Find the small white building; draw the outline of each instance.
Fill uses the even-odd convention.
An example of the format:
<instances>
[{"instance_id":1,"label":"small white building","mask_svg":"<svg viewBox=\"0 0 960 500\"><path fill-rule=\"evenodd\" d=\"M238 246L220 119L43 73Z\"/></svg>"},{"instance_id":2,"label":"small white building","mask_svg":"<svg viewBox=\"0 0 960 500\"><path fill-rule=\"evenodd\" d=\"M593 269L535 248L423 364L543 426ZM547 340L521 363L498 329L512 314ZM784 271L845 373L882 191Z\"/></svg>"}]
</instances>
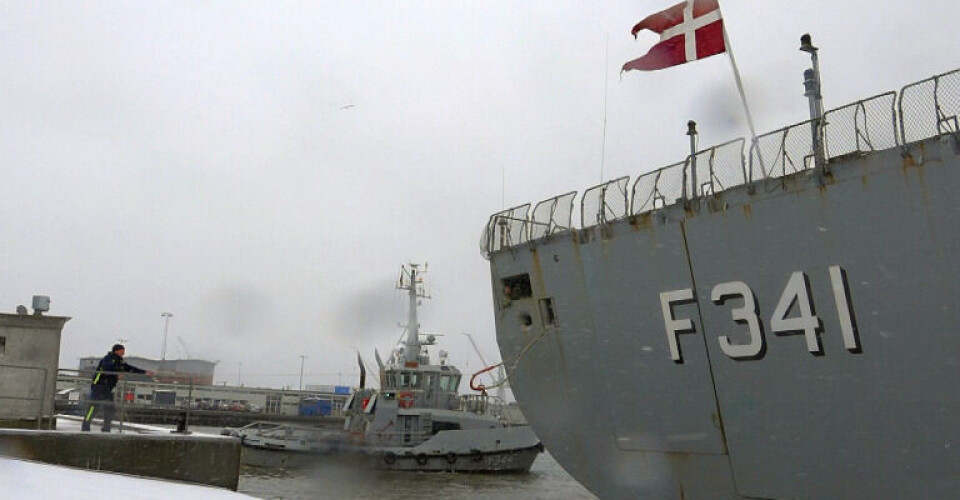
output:
<instances>
[{"instance_id":1,"label":"small white building","mask_svg":"<svg viewBox=\"0 0 960 500\"><path fill-rule=\"evenodd\" d=\"M0 427L35 427L52 428L55 397L62 330L69 317L41 316L50 300L44 297L34 297L35 314L28 314L22 305L18 314L0 313Z\"/></svg>"}]
</instances>

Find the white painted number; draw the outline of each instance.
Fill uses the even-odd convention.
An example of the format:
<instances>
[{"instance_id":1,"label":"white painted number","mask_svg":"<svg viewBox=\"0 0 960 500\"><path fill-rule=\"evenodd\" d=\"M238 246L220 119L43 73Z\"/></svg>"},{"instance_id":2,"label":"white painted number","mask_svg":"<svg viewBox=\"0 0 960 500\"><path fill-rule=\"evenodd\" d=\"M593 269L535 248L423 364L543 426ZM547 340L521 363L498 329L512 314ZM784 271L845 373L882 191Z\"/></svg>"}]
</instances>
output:
<instances>
[{"instance_id":1,"label":"white painted number","mask_svg":"<svg viewBox=\"0 0 960 500\"><path fill-rule=\"evenodd\" d=\"M748 326L750 337L750 342L746 344L733 344L726 335L720 335L718 339L723 352L732 358L750 358L756 356L763 350L763 339L754 294L746 284L739 281L717 284L712 290L711 299L715 304L722 305L728 297L739 297L743 299L743 306L731 310L732 319L738 323L744 323Z\"/></svg>"},{"instance_id":2,"label":"white painted number","mask_svg":"<svg viewBox=\"0 0 960 500\"><path fill-rule=\"evenodd\" d=\"M840 266L836 265L829 268L830 277L841 328L843 338L845 347L848 351L858 352L860 348L855 326L853 322L853 316L851 307L848 296L849 291L845 276L845 272Z\"/></svg>"},{"instance_id":3,"label":"white painted number","mask_svg":"<svg viewBox=\"0 0 960 500\"><path fill-rule=\"evenodd\" d=\"M806 340L807 349L812 353L819 354L823 352L818 336L820 325L819 320L815 314L808 290L808 281L805 274L799 271L792 274L774 311L770 323L772 332L781 335L803 332ZM793 305L797 306L799 316L787 317Z\"/></svg>"},{"instance_id":4,"label":"white painted number","mask_svg":"<svg viewBox=\"0 0 960 500\"><path fill-rule=\"evenodd\" d=\"M781 335L803 333L808 352L819 355L824 354L819 335L822 331L822 322L816 314L810 291L809 279L805 273L798 271L791 274L770 320L770 332ZM734 359L756 359L762 356L764 349L763 327L760 321L758 304L754 293L746 283L739 281L733 281L717 284L711 291L711 302L723 306L729 298L743 300L742 306L730 308L731 317L734 323L746 325L749 335L748 343L735 343L725 334L718 335L718 342L723 353ZM858 354L861 348L845 272L838 264L828 268L844 349ZM696 332L691 318L677 318L674 314L673 306L694 301L695 294L692 288L661 292L660 299L671 359L678 363L684 363L678 339L679 334Z\"/></svg>"}]
</instances>

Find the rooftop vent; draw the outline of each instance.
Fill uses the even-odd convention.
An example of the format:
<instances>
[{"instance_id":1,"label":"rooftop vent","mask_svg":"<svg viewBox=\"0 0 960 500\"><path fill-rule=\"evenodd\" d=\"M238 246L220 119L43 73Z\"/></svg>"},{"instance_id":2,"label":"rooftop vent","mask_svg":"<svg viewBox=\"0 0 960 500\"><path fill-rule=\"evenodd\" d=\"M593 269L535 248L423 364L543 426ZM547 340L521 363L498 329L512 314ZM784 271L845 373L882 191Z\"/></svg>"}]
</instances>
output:
<instances>
[{"instance_id":1,"label":"rooftop vent","mask_svg":"<svg viewBox=\"0 0 960 500\"><path fill-rule=\"evenodd\" d=\"M32 301L32 306L34 311L34 315L38 316L45 312L49 311L50 304L50 300L49 296L41 296L33 296Z\"/></svg>"}]
</instances>

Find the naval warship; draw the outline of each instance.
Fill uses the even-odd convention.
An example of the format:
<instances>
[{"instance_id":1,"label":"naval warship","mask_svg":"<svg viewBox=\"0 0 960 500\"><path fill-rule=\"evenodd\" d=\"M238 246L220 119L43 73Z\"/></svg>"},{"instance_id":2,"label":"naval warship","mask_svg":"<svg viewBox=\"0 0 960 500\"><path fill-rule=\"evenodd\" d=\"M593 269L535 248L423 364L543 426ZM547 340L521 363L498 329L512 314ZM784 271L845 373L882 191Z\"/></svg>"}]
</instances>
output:
<instances>
[{"instance_id":1,"label":"naval warship","mask_svg":"<svg viewBox=\"0 0 960 500\"><path fill-rule=\"evenodd\" d=\"M740 139L690 153L683 161L638 176L631 184L627 176L576 192L495 213L486 224L480 246L490 265L497 338L515 396L528 420L551 454L572 476L601 498L768 499L797 498L953 498L960 489L960 305L960 132L960 69L823 113L817 70L804 73L811 119L749 140Z\"/></svg>"}]
</instances>

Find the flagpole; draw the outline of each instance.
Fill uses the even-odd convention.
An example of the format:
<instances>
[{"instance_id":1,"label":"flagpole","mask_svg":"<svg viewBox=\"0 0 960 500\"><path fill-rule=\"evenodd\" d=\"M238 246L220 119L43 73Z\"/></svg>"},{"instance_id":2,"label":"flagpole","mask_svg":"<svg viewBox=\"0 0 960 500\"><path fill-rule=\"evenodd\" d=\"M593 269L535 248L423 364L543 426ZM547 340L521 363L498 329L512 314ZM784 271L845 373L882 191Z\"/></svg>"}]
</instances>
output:
<instances>
[{"instance_id":1,"label":"flagpole","mask_svg":"<svg viewBox=\"0 0 960 500\"><path fill-rule=\"evenodd\" d=\"M724 26L722 30L724 42L735 79L738 91L740 96L747 120L751 135L752 143L758 149L756 149L761 168L765 176L766 170L761 151L758 146L758 141L756 132L745 94L740 74L737 66L732 48L727 35L726 27ZM752 180L752 171L751 171L749 180Z\"/></svg>"}]
</instances>

